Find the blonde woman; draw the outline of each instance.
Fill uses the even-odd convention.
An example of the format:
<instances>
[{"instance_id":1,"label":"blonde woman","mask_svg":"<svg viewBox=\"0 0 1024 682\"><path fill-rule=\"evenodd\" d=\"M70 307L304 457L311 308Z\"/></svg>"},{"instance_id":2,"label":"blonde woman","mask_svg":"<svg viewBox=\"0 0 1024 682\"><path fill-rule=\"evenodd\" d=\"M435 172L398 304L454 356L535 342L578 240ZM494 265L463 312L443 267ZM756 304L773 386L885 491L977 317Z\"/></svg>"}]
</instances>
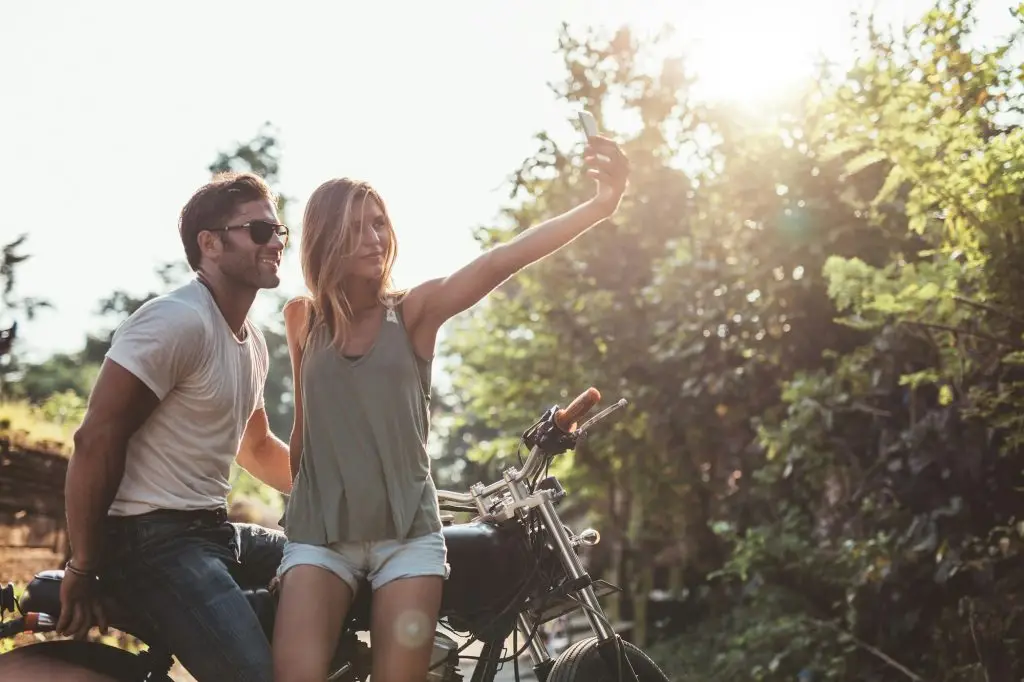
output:
<instances>
[{"instance_id":1,"label":"blonde woman","mask_svg":"<svg viewBox=\"0 0 1024 682\"><path fill-rule=\"evenodd\" d=\"M398 243L383 200L368 184L347 179L328 180L309 197L302 225L301 263L310 295L290 301L284 311L297 402L289 449L294 486L286 511L285 532L288 539L280 568L281 594L273 644L275 679L286 682L324 680L347 612L361 582L373 589L371 633L373 658L371 677L379 682L420 682L425 678L447 570L445 544L426 450L431 366L438 329L451 317L466 310L519 270L555 251L616 211L629 175L629 162L615 142L597 136L589 138L584 157L588 175L597 180L595 196L572 210L536 226L485 253L451 275L397 293L390 285Z\"/></svg>"}]
</instances>

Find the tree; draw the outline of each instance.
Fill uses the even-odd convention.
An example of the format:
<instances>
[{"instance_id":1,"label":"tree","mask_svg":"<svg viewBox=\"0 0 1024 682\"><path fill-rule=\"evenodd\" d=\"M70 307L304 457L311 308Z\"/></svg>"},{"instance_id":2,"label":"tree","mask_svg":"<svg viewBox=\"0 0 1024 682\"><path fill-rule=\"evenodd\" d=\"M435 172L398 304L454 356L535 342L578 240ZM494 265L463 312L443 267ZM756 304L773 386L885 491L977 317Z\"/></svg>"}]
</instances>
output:
<instances>
[{"instance_id":1,"label":"tree","mask_svg":"<svg viewBox=\"0 0 1024 682\"><path fill-rule=\"evenodd\" d=\"M730 653L717 662L715 673L784 680L808 670L830 679L1016 679L1023 665L1007 640L1020 614L1018 500L1020 480L1022 311L1019 285L1022 133L1013 115L1021 68L1009 60L1016 36L988 50L970 46L974 6L968 2L940 2L899 37L862 25L866 47L855 68L820 95L811 143L823 159L843 161L847 187L868 175L873 181L846 195L852 209L869 218L868 234L886 245L880 259L833 253L821 268L839 321L860 334L860 344L834 356L828 367L798 372L785 384L781 406L763 415L759 442L764 459L740 503L747 511L721 518L722 534L731 539L731 555L722 575L746 586L743 611L717 623L731 629L714 644Z\"/></svg>"},{"instance_id":2,"label":"tree","mask_svg":"<svg viewBox=\"0 0 1024 682\"><path fill-rule=\"evenodd\" d=\"M30 257L21 251L28 237L27 233L22 235L2 247L0 262L0 302L3 306L2 312L7 319L0 319L3 326L0 330L0 396L9 395L9 385L12 378L18 375L19 365L12 352L17 333L18 317L23 315L26 320L32 320L39 309L51 307L50 303L43 298L17 296L16 291L16 268Z\"/></svg>"},{"instance_id":3,"label":"tree","mask_svg":"<svg viewBox=\"0 0 1024 682\"><path fill-rule=\"evenodd\" d=\"M607 122L612 112L639 122L635 135L618 134L634 168L630 189L613 224L599 226L566 249L507 283L459 324L447 347L458 359L454 382L462 409L485 417L503 433L518 434L552 401L566 402L589 383L611 397L626 396L633 407L613 426L592 438L583 457L564 462L558 472L601 518L613 545L612 572L630 582L636 639L643 640L647 596L656 583L677 593L701 582L725 560L725 544L711 527L720 506L735 494L756 448L753 418L778 402L779 380L798 368L821 366L823 349L851 347L851 332L834 324L820 268L831 251L872 254L872 240L855 243L849 236L867 220L854 215L836 187L842 164L821 162L805 142L806 113L798 107L753 129L738 113L706 107L691 99L684 61L668 59L654 75L643 72L644 51L625 29L610 38L575 39L566 29L561 40L567 78L554 91L569 103L582 105ZM576 150L559 148L549 136L539 134L540 152L515 175L519 203L505 213L510 226L481 231L480 241L487 246L581 200L592 188L579 178ZM488 439L478 443L474 455L482 459L515 449L512 439Z\"/></svg>"},{"instance_id":4,"label":"tree","mask_svg":"<svg viewBox=\"0 0 1024 682\"><path fill-rule=\"evenodd\" d=\"M38 310L51 307L50 303L44 299L35 297L22 297L16 296L16 272L19 265L27 260L30 256L20 252L28 237L27 233L22 235L2 247L0 262L0 299L7 314L21 313L29 320L33 319Z\"/></svg>"},{"instance_id":5,"label":"tree","mask_svg":"<svg viewBox=\"0 0 1024 682\"><path fill-rule=\"evenodd\" d=\"M565 402L588 383L631 400L632 410L557 471L574 496L586 498L625 558L617 567L633 594L632 618L644 622L645 593L652 584L717 597L691 606L714 614L672 649L689 652L679 667L699 677L789 679L807 669L833 679L879 679L976 667L979 654L995 679L1013 667L993 634L980 638L981 655L969 643L971 627L952 607L965 585L948 577L967 574L982 555L1014 557L1017 539L1005 542L1010 513L1021 410L1016 366L1021 335L1019 301L1019 132L1007 123L1020 70L1006 63L1010 44L987 51L967 47L971 5L941 2L900 40L862 24L868 47L853 70L837 79L826 69L803 96L752 118L690 100L683 61L670 60L655 74L640 70L642 52L626 30L611 37L561 38L567 77L555 92L569 103L581 103L603 120L635 120L625 144L634 166L631 189L613 225L600 226L560 253L516 277L459 321L446 348L455 356L454 391L460 408L485 425L470 453L477 459L513 454L516 435L550 402ZM590 188L578 181L574 152L539 134L539 150L513 178L517 193L502 225L479 232L485 247L573 204ZM971 597L992 627L1017 611ZM986 560L975 570L990 571L1002 563ZM923 636L941 621L940 635Z\"/></svg>"}]
</instances>

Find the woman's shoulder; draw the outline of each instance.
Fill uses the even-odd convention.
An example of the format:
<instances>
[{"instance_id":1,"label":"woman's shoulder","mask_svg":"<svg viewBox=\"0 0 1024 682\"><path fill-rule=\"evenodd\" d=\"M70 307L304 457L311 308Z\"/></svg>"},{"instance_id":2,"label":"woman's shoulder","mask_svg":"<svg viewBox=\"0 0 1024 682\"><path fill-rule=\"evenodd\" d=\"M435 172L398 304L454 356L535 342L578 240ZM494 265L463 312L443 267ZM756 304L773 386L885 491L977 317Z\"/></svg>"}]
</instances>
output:
<instances>
[{"instance_id":1,"label":"woman's shoulder","mask_svg":"<svg viewBox=\"0 0 1024 682\"><path fill-rule=\"evenodd\" d=\"M411 289L399 289L388 291L384 296L384 301L386 305L396 307L402 304L408 297Z\"/></svg>"},{"instance_id":2,"label":"woman's shoulder","mask_svg":"<svg viewBox=\"0 0 1024 682\"><path fill-rule=\"evenodd\" d=\"M282 311L284 318L286 331L296 335L308 325L313 307L311 298L307 296L297 296L287 301L283 306Z\"/></svg>"},{"instance_id":3,"label":"woman's shoulder","mask_svg":"<svg viewBox=\"0 0 1024 682\"><path fill-rule=\"evenodd\" d=\"M312 307L312 299L307 295L301 295L292 298L285 303L282 308L282 312L286 319L291 316L307 315Z\"/></svg>"}]
</instances>

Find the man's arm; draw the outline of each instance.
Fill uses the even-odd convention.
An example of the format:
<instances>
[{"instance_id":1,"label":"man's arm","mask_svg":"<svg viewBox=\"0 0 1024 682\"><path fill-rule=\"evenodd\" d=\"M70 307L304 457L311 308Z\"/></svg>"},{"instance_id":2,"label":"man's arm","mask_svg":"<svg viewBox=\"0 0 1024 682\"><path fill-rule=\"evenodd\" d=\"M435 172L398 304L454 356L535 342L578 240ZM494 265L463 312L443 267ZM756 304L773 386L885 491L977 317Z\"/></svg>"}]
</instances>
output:
<instances>
[{"instance_id":1,"label":"man's arm","mask_svg":"<svg viewBox=\"0 0 1024 682\"><path fill-rule=\"evenodd\" d=\"M202 342L197 343L196 338L203 339L203 324L196 312L186 305L168 299L157 299L147 303L134 313L117 329L90 397L85 417L74 437L74 452L69 463L65 492L69 539L72 545L73 567L91 570L98 558L102 520L106 515L124 474L128 441L181 379L194 371L204 351Z\"/></svg>"},{"instance_id":2,"label":"man's arm","mask_svg":"<svg viewBox=\"0 0 1024 682\"><path fill-rule=\"evenodd\" d=\"M65 501L71 556L68 572L61 586L61 613L57 626L58 633L84 637L93 622L106 629L104 613L96 599L90 574L98 568L103 556L103 522L124 476L129 441L181 379L194 371L203 356L203 323L195 310L179 302L159 298L145 304L117 329L90 397L85 416L74 437L74 451L68 466L65 490Z\"/></svg>"},{"instance_id":3,"label":"man's arm","mask_svg":"<svg viewBox=\"0 0 1024 682\"><path fill-rule=\"evenodd\" d=\"M251 415L242 438L236 460L239 465L259 480L281 492L286 494L291 492L292 480L289 463L289 447L273 434L264 408L260 408Z\"/></svg>"},{"instance_id":4,"label":"man's arm","mask_svg":"<svg viewBox=\"0 0 1024 682\"><path fill-rule=\"evenodd\" d=\"M108 358L103 364L91 394L84 419L74 436L74 450L67 467L65 497L69 540L72 548L72 563L75 568L87 571L94 571L102 554L102 523L117 491L124 473L127 443L132 434L142 425L159 403L157 396L137 377Z\"/></svg>"}]
</instances>

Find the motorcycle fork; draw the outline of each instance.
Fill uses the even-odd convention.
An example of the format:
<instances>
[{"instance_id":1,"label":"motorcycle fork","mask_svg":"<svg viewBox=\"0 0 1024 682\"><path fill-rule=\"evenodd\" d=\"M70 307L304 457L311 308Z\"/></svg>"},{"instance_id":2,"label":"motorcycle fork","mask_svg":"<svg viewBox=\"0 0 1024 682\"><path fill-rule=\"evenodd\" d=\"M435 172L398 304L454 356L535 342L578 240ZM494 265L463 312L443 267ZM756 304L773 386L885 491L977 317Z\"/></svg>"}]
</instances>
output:
<instances>
[{"instance_id":1,"label":"motorcycle fork","mask_svg":"<svg viewBox=\"0 0 1024 682\"><path fill-rule=\"evenodd\" d=\"M604 661L613 675L624 682L639 682L636 674L623 652L621 638L614 630L605 616L582 562L577 553L573 551L572 542L564 526L558 516L550 497L546 497L538 508L547 529L557 546L564 567L572 580L587 579L587 585L576 592L581 602L592 629L598 640L596 647L599 655ZM534 662L540 681L545 682L551 663L539 665Z\"/></svg>"},{"instance_id":2,"label":"motorcycle fork","mask_svg":"<svg viewBox=\"0 0 1024 682\"><path fill-rule=\"evenodd\" d=\"M577 553L573 550L572 543L564 526L561 522L550 498L546 497L538 508L548 532L556 544L564 568L572 580L585 580L589 577ZM593 631L602 641L613 638L617 635L604 616L602 608L589 581L585 586L576 592Z\"/></svg>"},{"instance_id":3,"label":"motorcycle fork","mask_svg":"<svg viewBox=\"0 0 1024 682\"><path fill-rule=\"evenodd\" d=\"M574 580L586 579L587 573L578 555L573 549L571 540L557 513L550 497L545 495L542 501L537 507L546 528L556 545L563 566L570 578ZM575 593L584 606L585 614L595 635L602 641L614 640L618 637L606 619L592 586L589 583ZM534 669L539 679L544 682L553 663L546 645L542 638L534 636L529 642L529 650ZM529 494L523 483L506 476L511 496L518 502L522 500ZM517 618L516 626L524 638L528 638L535 625L528 616L521 613Z\"/></svg>"}]
</instances>

